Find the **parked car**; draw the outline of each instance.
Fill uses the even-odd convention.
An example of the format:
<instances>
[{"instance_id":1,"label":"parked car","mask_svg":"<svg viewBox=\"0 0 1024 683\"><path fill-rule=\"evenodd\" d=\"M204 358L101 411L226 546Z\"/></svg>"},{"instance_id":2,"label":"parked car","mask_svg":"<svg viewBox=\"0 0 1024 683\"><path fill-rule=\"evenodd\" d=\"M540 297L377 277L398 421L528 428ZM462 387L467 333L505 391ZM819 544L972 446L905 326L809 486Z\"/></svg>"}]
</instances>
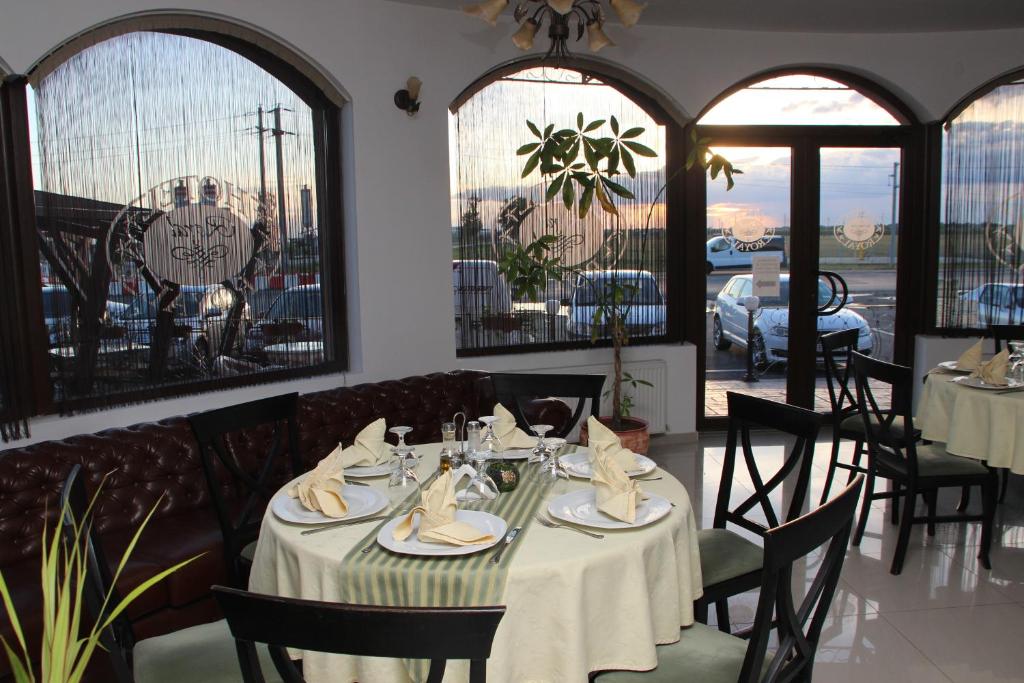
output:
<instances>
[{"instance_id":1,"label":"parked car","mask_svg":"<svg viewBox=\"0 0 1024 683\"><path fill-rule=\"evenodd\" d=\"M492 260L473 259L469 260L452 260L452 273L455 319L465 316L500 315L510 315L513 309L509 285L504 275L499 272L497 262Z\"/></svg>"},{"instance_id":2,"label":"parked car","mask_svg":"<svg viewBox=\"0 0 1024 683\"><path fill-rule=\"evenodd\" d=\"M73 337L71 327L72 297L67 288L62 285L46 285L41 288L44 318L49 338L49 345L53 347L70 345ZM107 300L106 307L105 324L112 325L121 325L121 320L129 307L125 304Z\"/></svg>"},{"instance_id":3,"label":"parked car","mask_svg":"<svg viewBox=\"0 0 1024 683\"><path fill-rule=\"evenodd\" d=\"M715 270L730 269L748 269L752 267L751 257L755 255L775 256L779 259L782 266L786 266L787 262L784 248L785 244L784 237L780 236L771 237L764 246L757 250L751 251L738 249L735 238L720 236L716 236L706 242L706 273L709 274Z\"/></svg>"},{"instance_id":4,"label":"parked car","mask_svg":"<svg viewBox=\"0 0 1024 683\"><path fill-rule=\"evenodd\" d=\"M627 334L631 336L653 336L666 334L666 311L665 300L653 275L650 271L627 270L604 270L585 273L578 277L569 305L567 327L570 336L591 338L594 312L596 308L609 298L612 280L635 288L630 298L625 322ZM603 329L598 332L599 336L606 336L607 330ZM607 321L603 321L603 327L607 327Z\"/></svg>"},{"instance_id":5,"label":"parked car","mask_svg":"<svg viewBox=\"0 0 1024 683\"><path fill-rule=\"evenodd\" d=\"M219 352L233 301L233 294L221 285L204 286L184 285L174 303L175 314L174 321L178 330L173 340L169 357L172 364L209 367L210 362ZM136 296L121 319L133 344L149 345L156 324L158 309L155 294L149 293ZM244 307L236 343L239 350L251 320L249 305Z\"/></svg>"},{"instance_id":6,"label":"parked car","mask_svg":"<svg viewBox=\"0 0 1024 683\"><path fill-rule=\"evenodd\" d=\"M780 297L761 297L759 312L755 314L753 339L754 359L756 367L762 369L775 362L786 362L788 358L789 274L781 274ZM713 317L712 341L716 349L725 350L736 344L745 350L747 346L748 313L743 301L752 293L752 274L741 274L731 278L717 295ZM822 333L854 328L859 329L857 348L861 353L870 354L872 350L872 336L870 326L862 316L851 310L844 308L834 314L817 318L817 331ZM818 280L818 305L826 305L832 298L832 292L826 284Z\"/></svg>"},{"instance_id":7,"label":"parked car","mask_svg":"<svg viewBox=\"0 0 1024 683\"><path fill-rule=\"evenodd\" d=\"M323 308L320 284L312 284L291 287L282 292L268 309L266 314L251 327L246 338L245 350L251 352L263 351L267 347L283 343L304 342L321 342L323 337Z\"/></svg>"},{"instance_id":8,"label":"parked car","mask_svg":"<svg viewBox=\"0 0 1024 683\"><path fill-rule=\"evenodd\" d=\"M976 302L977 321L980 326L986 326L994 324L1024 324L1024 284L1008 283L986 283L975 288L960 293L961 300L967 302L972 301Z\"/></svg>"}]
</instances>

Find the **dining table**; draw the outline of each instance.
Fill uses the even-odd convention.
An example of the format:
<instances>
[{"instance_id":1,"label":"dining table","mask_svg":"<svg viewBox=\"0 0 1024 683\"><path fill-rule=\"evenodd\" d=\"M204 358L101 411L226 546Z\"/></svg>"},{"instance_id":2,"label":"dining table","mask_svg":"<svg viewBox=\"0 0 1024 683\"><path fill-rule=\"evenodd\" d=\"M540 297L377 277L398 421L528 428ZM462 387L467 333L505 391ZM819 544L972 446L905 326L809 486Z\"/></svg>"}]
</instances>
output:
<instances>
[{"instance_id":1,"label":"dining table","mask_svg":"<svg viewBox=\"0 0 1024 683\"><path fill-rule=\"evenodd\" d=\"M1006 468L1017 474L1024 474L1024 390L1013 388L978 388L965 384L963 380L967 375L933 371L926 376L915 417L915 427L921 430L923 439L945 443L946 451L955 455L981 460L995 468Z\"/></svg>"},{"instance_id":2,"label":"dining table","mask_svg":"<svg viewBox=\"0 0 1024 683\"><path fill-rule=\"evenodd\" d=\"M375 542L380 529L421 501L417 488L403 501L391 496L386 518L363 524L343 525L308 535L311 526L283 521L269 505L264 517L250 575L250 591L293 598L402 607L504 605L507 611L498 628L487 667L487 679L493 683L584 683L592 671L613 669L646 670L657 666L657 645L677 642L694 622L693 601L703 594L695 518L686 488L673 476L659 467L639 478L643 490L672 502L667 514L653 523L626 529L587 529L604 535L597 539L567 528L550 528L537 521L552 499L591 486L589 479L551 480L535 464L519 461L520 483L513 491L500 493L496 499L467 504L468 508L490 511L523 528L497 564L490 561L496 548L454 557L422 557L394 553ZM421 680L426 670L422 662L302 651L304 678L311 683L348 681L392 683ZM424 488L439 465L441 444L416 445L420 459L417 470ZM443 680L468 681L468 662L451 661ZM387 476L360 480L387 495ZM383 637L399 639L409 636L394 632ZM291 482L276 494L284 496Z\"/></svg>"}]
</instances>

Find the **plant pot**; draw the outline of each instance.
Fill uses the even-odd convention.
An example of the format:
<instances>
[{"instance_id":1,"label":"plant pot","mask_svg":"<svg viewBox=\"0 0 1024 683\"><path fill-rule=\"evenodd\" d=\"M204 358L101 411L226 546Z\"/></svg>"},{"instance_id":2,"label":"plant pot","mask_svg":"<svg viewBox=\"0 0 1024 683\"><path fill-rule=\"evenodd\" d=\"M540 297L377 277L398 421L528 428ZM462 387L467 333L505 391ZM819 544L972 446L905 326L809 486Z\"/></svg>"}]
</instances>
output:
<instances>
[{"instance_id":1,"label":"plant pot","mask_svg":"<svg viewBox=\"0 0 1024 683\"><path fill-rule=\"evenodd\" d=\"M615 429L611 428L612 416L600 416L599 421L613 431L620 439L622 446L638 454L646 455L649 446L650 436L648 429L648 423L643 419L631 417L622 419L622 429ZM581 423L579 439L581 445L588 445L588 432L586 422Z\"/></svg>"}]
</instances>

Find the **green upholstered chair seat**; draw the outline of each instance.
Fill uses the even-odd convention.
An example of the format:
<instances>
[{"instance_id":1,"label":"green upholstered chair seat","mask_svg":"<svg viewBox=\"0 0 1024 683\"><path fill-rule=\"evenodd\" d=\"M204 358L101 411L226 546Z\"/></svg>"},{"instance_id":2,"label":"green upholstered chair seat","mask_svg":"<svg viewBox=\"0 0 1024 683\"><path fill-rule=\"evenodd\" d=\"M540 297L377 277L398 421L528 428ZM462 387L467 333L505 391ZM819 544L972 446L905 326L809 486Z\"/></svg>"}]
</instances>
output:
<instances>
[{"instance_id":1,"label":"green upholstered chair seat","mask_svg":"<svg viewBox=\"0 0 1024 683\"><path fill-rule=\"evenodd\" d=\"M924 477L986 475L989 471L981 461L954 455L947 452L942 444L933 443L916 445L916 449L919 476ZM879 459L881 464L904 475L907 469L905 461L901 458L896 458L883 452Z\"/></svg>"},{"instance_id":2,"label":"green upholstered chair seat","mask_svg":"<svg viewBox=\"0 0 1024 683\"><path fill-rule=\"evenodd\" d=\"M840 423L839 432L842 433L861 435L865 433L862 415L855 413L843 419ZM893 438L899 440L904 438L905 432L905 421L903 417L896 417L890 429L890 433Z\"/></svg>"},{"instance_id":3,"label":"green upholstered chair seat","mask_svg":"<svg viewBox=\"0 0 1024 683\"><path fill-rule=\"evenodd\" d=\"M133 665L136 683L237 683L243 679L235 645L226 620L222 620L195 626L167 634L139 641L134 648ZM281 681L266 646L258 644L257 648L263 673L268 683Z\"/></svg>"},{"instance_id":4,"label":"green upholstered chair seat","mask_svg":"<svg viewBox=\"0 0 1024 683\"><path fill-rule=\"evenodd\" d=\"M696 622L692 627L682 630L680 640L675 643L657 647L658 667L647 672L613 671L601 674L596 679L602 683L680 683L684 682L705 683L737 683L748 645L748 641ZM770 662L770 653L765 659L764 671Z\"/></svg>"},{"instance_id":5,"label":"green upholstered chair seat","mask_svg":"<svg viewBox=\"0 0 1024 683\"><path fill-rule=\"evenodd\" d=\"M703 587L711 586L753 572L761 570L763 566L763 549L751 541L727 529L712 528L698 531L698 540L703 581Z\"/></svg>"}]
</instances>

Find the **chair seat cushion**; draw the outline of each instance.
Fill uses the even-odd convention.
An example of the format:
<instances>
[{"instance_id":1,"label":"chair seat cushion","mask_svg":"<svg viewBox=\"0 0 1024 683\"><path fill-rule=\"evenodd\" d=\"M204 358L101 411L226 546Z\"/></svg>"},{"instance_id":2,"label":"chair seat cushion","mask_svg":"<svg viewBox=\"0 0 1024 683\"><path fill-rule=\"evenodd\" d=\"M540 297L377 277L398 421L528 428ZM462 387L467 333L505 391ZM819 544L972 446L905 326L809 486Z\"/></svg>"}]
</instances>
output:
<instances>
[{"instance_id":1,"label":"chair seat cushion","mask_svg":"<svg viewBox=\"0 0 1024 683\"><path fill-rule=\"evenodd\" d=\"M862 415L855 413L845 418L840 422L839 430L841 437L853 439L862 438L865 433ZM898 440L904 438L905 432L905 421L903 417L896 417L891 428L891 433L894 438ZM920 437L920 431L915 429L915 438Z\"/></svg>"},{"instance_id":2,"label":"chair seat cushion","mask_svg":"<svg viewBox=\"0 0 1024 683\"><path fill-rule=\"evenodd\" d=\"M712 528L698 531L698 538L703 584L704 588L754 572L760 571L763 566L763 549L751 541L727 529Z\"/></svg>"},{"instance_id":3,"label":"chair seat cushion","mask_svg":"<svg viewBox=\"0 0 1024 683\"><path fill-rule=\"evenodd\" d=\"M133 659L135 680L139 683L193 683L214 683L227 682L236 683L242 680L241 670L234 641L226 621L222 620L192 627L140 641L135 645ZM265 645L257 644L257 649L264 678L268 683L282 681Z\"/></svg>"},{"instance_id":4,"label":"chair seat cushion","mask_svg":"<svg viewBox=\"0 0 1024 683\"><path fill-rule=\"evenodd\" d=\"M682 630L679 642L657 647L658 665L655 669L646 672L614 671L601 674L596 678L602 683L677 683L688 681L703 683L735 683L739 678L749 641L737 637L699 623ZM766 656L762 672L767 669L770 659Z\"/></svg>"},{"instance_id":5,"label":"chair seat cushion","mask_svg":"<svg viewBox=\"0 0 1024 683\"><path fill-rule=\"evenodd\" d=\"M917 445L916 449L919 477L971 476L986 476L989 472L988 468L980 461L969 458L954 455L947 452L942 444L933 443ZM906 473L907 468L905 462L901 459L897 460L888 454L882 453L879 460L881 464L902 474Z\"/></svg>"}]
</instances>

